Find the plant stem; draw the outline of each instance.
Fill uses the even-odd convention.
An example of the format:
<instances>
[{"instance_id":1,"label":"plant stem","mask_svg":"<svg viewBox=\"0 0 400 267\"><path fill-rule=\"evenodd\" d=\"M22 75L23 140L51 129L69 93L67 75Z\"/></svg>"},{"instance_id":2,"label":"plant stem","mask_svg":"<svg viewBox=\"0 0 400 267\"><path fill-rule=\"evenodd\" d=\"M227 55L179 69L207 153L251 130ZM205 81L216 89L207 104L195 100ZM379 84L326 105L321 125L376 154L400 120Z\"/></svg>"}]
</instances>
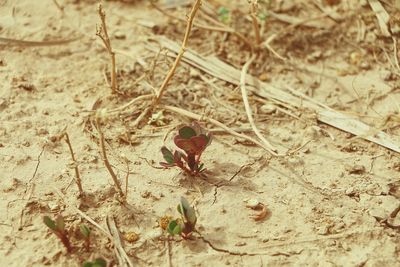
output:
<instances>
[{"instance_id":1,"label":"plant stem","mask_svg":"<svg viewBox=\"0 0 400 267\"><path fill-rule=\"evenodd\" d=\"M195 4L193 6L188 19L185 33L183 41L181 47L180 51L172 67L169 71L162 84L160 87L158 94L154 100L152 104L152 109L157 106L161 99L166 89L169 82L173 76L182 58L187 46L189 37L192 27L194 18L202 3L202 1L200 0L196 0Z\"/></svg>"},{"instance_id":2,"label":"plant stem","mask_svg":"<svg viewBox=\"0 0 400 267\"><path fill-rule=\"evenodd\" d=\"M117 93L117 88L118 88L116 76L116 66L115 53L112 48L110 39L108 33L106 24L105 20L105 16L106 16L101 4L99 4L98 9L99 16L101 21L101 25L100 29L97 30L96 34L103 42L109 54L111 61L112 68L111 73L111 86L112 92L113 94Z\"/></svg>"},{"instance_id":3,"label":"plant stem","mask_svg":"<svg viewBox=\"0 0 400 267\"><path fill-rule=\"evenodd\" d=\"M78 164L75 157L73 150L68 133L66 131L64 134L66 142L69 148L72 160L74 164L75 173L76 179L75 179L79 192L79 196L83 196L84 192L82 187L80 173L79 174Z\"/></svg>"},{"instance_id":4,"label":"plant stem","mask_svg":"<svg viewBox=\"0 0 400 267\"><path fill-rule=\"evenodd\" d=\"M71 253L72 251L72 246L71 246L69 238L67 234L65 233L58 232L54 232L56 235L60 240L64 246L67 250L68 253Z\"/></svg>"},{"instance_id":5,"label":"plant stem","mask_svg":"<svg viewBox=\"0 0 400 267\"><path fill-rule=\"evenodd\" d=\"M258 0L253 0L251 4L251 10L250 14L252 19L253 25L254 30L256 39L256 44L257 46L262 43L261 42L260 30L256 14L257 14L257 10Z\"/></svg>"},{"instance_id":6,"label":"plant stem","mask_svg":"<svg viewBox=\"0 0 400 267\"><path fill-rule=\"evenodd\" d=\"M97 129L99 133L100 144L102 156L103 161L112 178L116 188L121 198L124 198L124 194L120 185L118 179L111 166L108 160L108 158L106 152L104 141L104 135L101 129L100 124L99 118L96 115L96 123Z\"/></svg>"}]
</instances>

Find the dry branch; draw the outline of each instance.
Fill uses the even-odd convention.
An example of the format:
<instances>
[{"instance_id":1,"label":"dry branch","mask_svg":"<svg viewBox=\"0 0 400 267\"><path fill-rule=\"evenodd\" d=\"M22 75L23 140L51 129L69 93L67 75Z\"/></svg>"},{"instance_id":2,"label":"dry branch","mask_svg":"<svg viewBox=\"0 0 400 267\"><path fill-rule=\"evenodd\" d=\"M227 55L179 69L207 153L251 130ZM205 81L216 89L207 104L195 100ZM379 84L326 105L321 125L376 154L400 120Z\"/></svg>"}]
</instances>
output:
<instances>
[{"instance_id":1,"label":"dry branch","mask_svg":"<svg viewBox=\"0 0 400 267\"><path fill-rule=\"evenodd\" d=\"M179 52L172 67L169 71L162 84L159 89L158 94L152 104L152 108L156 107L159 103L167 87L169 82L173 76L186 50L190 33L192 28L194 18L201 5L202 1L200 0L196 0L195 4L193 6L188 19L185 33L183 41Z\"/></svg>"},{"instance_id":2,"label":"dry branch","mask_svg":"<svg viewBox=\"0 0 400 267\"><path fill-rule=\"evenodd\" d=\"M121 198L124 199L124 194L122 190L121 186L116 175L111 166L108 159L105 147L104 135L101 129L99 116L96 116L96 126L99 134L101 153L104 164L111 176L117 190Z\"/></svg>"},{"instance_id":3,"label":"dry branch","mask_svg":"<svg viewBox=\"0 0 400 267\"><path fill-rule=\"evenodd\" d=\"M76 179L75 179L79 192L79 196L83 196L84 192L82 187L80 173L79 174L78 164L75 157L73 150L68 133L66 131L64 134L65 140L69 148L71 156L72 161L73 161L75 171L75 175Z\"/></svg>"},{"instance_id":4,"label":"dry branch","mask_svg":"<svg viewBox=\"0 0 400 267\"><path fill-rule=\"evenodd\" d=\"M250 4L251 6L250 11L250 15L252 19L253 27L255 33L256 43L257 46L262 43L261 42L260 29L258 22L257 15L258 4L258 0L252 0Z\"/></svg>"},{"instance_id":5,"label":"dry branch","mask_svg":"<svg viewBox=\"0 0 400 267\"><path fill-rule=\"evenodd\" d=\"M112 48L110 39L108 33L105 18L106 15L103 9L101 4L99 4L98 9L99 16L101 21L101 26L97 28L96 34L103 42L109 54L111 62L112 67L111 74L111 86L112 92L113 94L117 93L118 86L117 83L116 72L116 68L115 53Z\"/></svg>"}]
</instances>

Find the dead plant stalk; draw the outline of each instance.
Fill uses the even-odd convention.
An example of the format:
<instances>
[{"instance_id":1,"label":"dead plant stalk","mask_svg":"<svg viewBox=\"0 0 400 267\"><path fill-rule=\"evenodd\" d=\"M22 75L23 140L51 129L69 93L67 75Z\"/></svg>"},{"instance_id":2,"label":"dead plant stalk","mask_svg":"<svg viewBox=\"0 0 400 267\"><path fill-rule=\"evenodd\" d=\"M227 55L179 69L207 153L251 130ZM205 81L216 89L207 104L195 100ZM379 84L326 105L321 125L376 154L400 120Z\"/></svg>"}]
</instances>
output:
<instances>
[{"instance_id":1,"label":"dead plant stalk","mask_svg":"<svg viewBox=\"0 0 400 267\"><path fill-rule=\"evenodd\" d=\"M81 179L78 167L78 164L76 160L72 146L70 140L69 136L67 132L64 133L65 140L69 148L71 156L72 161L73 161L75 172L76 179L75 180L76 183L79 191L79 195L82 196L84 194L81 182Z\"/></svg>"},{"instance_id":2,"label":"dead plant stalk","mask_svg":"<svg viewBox=\"0 0 400 267\"><path fill-rule=\"evenodd\" d=\"M96 34L103 42L103 43L109 54L111 61L112 68L111 73L111 89L113 94L117 93L117 88L118 88L116 76L116 66L115 53L112 48L110 39L108 33L105 18L106 15L104 10L103 9L101 4L99 4L98 9L99 16L101 21L101 26L97 27Z\"/></svg>"},{"instance_id":3,"label":"dead plant stalk","mask_svg":"<svg viewBox=\"0 0 400 267\"><path fill-rule=\"evenodd\" d=\"M272 146L263 136L257 127L254 121L251 108L249 104L246 87L246 79L247 71L250 65L254 60L256 57L255 53L252 56L246 63L243 67L241 72L240 83L240 87L244 104L247 116L250 124L253 130L257 136L265 146L269 148L270 152L275 152L278 150Z\"/></svg>"},{"instance_id":4,"label":"dead plant stalk","mask_svg":"<svg viewBox=\"0 0 400 267\"><path fill-rule=\"evenodd\" d=\"M250 4L251 5L250 16L251 16L254 30L255 33L256 43L257 46L261 44L260 28L258 23L257 14L258 4L258 0L252 0Z\"/></svg>"},{"instance_id":5,"label":"dead plant stalk","mask_svg":"<svg viewBox=\"0 0 400 267\"><path fill-rule=\"evenodd\" d=\"M159 89L158 94L152 104L152 108L156 107L159 103L167 87L169 82L173 76L186 50L190 33L192 28L194 18L202 3L202 1L200 0L196 0L195 4L193 6L188 18L186 29L183 41L181 47L180 51L177 56L173 65L169 71L162 84Z\"/></svg>"},{"instance_id":6,"label":"dead plant stalk","mask_svg":"<svg viewBox=\"0 0 400 267\"><path fill-rule=\"evenodd\" d=\"M110 174L112 179L119 194L121 198L124 198L124 194L120 184L117 177L110 164L108 159L105 147L104 135L101 129L100 122L100 120L98 116L96 116L96 124L99 135L101 152L103 161L105 166Z\"/></svg>"}]
</instances>

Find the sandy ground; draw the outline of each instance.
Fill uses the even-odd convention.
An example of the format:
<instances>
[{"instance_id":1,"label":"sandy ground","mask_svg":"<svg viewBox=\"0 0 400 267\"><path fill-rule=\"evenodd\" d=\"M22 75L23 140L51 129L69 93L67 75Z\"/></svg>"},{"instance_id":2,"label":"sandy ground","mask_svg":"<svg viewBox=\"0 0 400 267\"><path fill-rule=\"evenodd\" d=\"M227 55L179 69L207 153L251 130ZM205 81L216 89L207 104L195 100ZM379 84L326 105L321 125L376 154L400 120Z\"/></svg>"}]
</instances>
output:
<instances>
[{"instance_id":1,"label":"sandy ground","mask_svg":"<svg viewBox=\"0 0 400 267\"><path fill-rule=\"evenodd\" d=\"M155 124L132 127L133 122L147 104L144 102L102 123L109 159L124 188L128 159L129 175L127 203L121 204L116 196L112 181L99 153L98 134L89 117L93 108L118 108L140 95L149 94L159 87L173 61L167 49L148 49L157 46L153 40L162 35L180 43L185 30L185 22L160 13L144 1L105 1L104 6L112 46L117 52L118 79L121 95L112 96L105 78L110 76L109 57L95 33L98 22L97 1L57 0L64 13L50 0L0 0L0 37L31 41L58 40L80 37L77 41L57 46L26 46L0 40L0 212L1 266L81 266L83 261L103 257L111 267L119 264L112 244L105 234L82 217L77 208L106 229L106 217L114 218L122 237L131 232L140 234L136 242L121 241L134 266L400 266L400 242L397 218L386 219L400 205L400 159L397 153L319 122L314 111L304 108L288 108L283 104L249 95L256 122L263 134L281 151L292 151L284 156L272 156L261 148L225 133L216 131L212 145L204 152L203 160L208 170L206 178L189 178L176 169L154 169L163 158L160 152L164 135L189 119L167 111ZM280 35L270 44L276 52L288 60L282 61L264 47L248 72L275 86L288 85L320 102L357 118L389 134L395 143L400 144L399 113L400 94L399 69L396 62L399 11L394 1L381 1L391 17L392 37L383 37L376 16L366 1L270 1L269 10L304 21L294 26L271 15L260 22L263 41L276 32ZM205 114L252 136L239 89L229 83L220 81L187 64L181 64L161 103L180 107L198 114ZM201 55L215 56L240 70L250 55L250 49L238 38L231 34L194 27L188 46ZM158 222L164 215L177 216L176 207L181 196L185 196L195 207L198 218L197 228L207 243L195 234L190 241L160 233ZM254 42L247 0L224 3L232 16L225 22ZM73 247L73 253L67 254L61 243L42 223L43 215L63 214ZM55 138L66 126L79 166L85 197L78 199L74 170L67 144ZM253 220L256 211L246 207L246 201L255 198L267 207L268 216L260 221ZM91 249L87 251L78 230L80 223L88 224L93 233ZM184 19L191 9L190 5L167 10L172 16ZM336 11L336 21L323 13L315 3ZM216 10L225 1L210 1ZM304 19L319 17L306 27ZM207 24L206 16L199 15L199 22ZM172 148L171 133L165 142ZM214 88L204 81L204 77L213 82ZM303 65L315 70L308 72Z\"/></svg>"}]
</instances>

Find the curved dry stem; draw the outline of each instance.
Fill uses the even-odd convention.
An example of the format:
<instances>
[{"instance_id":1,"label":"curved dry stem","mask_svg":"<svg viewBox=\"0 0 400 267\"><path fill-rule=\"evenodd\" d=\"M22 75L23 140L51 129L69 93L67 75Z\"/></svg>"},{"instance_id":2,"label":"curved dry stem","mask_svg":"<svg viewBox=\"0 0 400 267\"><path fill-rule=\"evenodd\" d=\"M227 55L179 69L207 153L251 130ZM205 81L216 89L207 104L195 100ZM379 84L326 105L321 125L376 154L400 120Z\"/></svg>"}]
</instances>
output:
<instances>
[{"instance_id":1,"label":"curved dry stem","mask_svg":"<svg viewBox=\"0 0 400 267\"><path fill-rule=\"evenodd\" d=\"M250 124L253 130L257 136L262 142L262 143L272 151L276 153L277 149L271 145L269 141L265 139L255 124L252 114L252 112L249 104L248 99L246 88L246 83L245 78L246 80L247 71L250 65L254 60L256 57L256 55L252 55L252 56L246 63L243 67L241 72L240 83L240 87L244 104L247 116Z\"/></svg>"}]
</instances>

